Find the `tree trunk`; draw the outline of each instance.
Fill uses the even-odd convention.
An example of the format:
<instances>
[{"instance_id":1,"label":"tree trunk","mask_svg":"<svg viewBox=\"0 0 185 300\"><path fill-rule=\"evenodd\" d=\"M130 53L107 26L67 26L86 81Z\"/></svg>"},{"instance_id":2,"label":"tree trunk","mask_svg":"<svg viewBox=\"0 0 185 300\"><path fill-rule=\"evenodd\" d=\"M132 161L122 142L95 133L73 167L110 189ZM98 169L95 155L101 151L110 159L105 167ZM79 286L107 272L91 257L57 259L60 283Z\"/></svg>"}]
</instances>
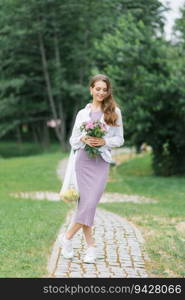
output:
<instances>
[{"instance_id":1,"label":"tree trunk","mask_svg":"<svg viewBox=\"0 0 185 300\"><path fill-rule=\"evenodd\" d=\"M31 127L32 129L33 139L35 143L35 144L39 144L39 141L38 136L36 131L35 126L33 123Z\"/></svg>"},{"instance_id":2,"label":"tree trunk","mask_svg":"<svg viewBox=\"0 0 185 300\"><path fill-rule=\"evenodd\" d=\"M22 144L22 137L21 132L19 124L17 127L16 125L16 134L17 142L18 144Z\"/></svg>"},{"instance_id":3,"label":"tree trunk","mask_svg":"<svg viewBox=\"0 0 185 300\"><path fill-rule=\"evenodd\" d=\"M44 121L42 125L43 129L42 142L42 143L45 148L46 148L50 145L50 141L49 130L46 123Z\"/></svg>"},{"instance_id":4,"label":"tree trunk","mask_svg":"<svg viewBox=\"0 0 185 300\"><path fill-rule=\"evenodd\" d=\"M68 141L72 133L72 131L75 121L78 110L78 108L79 107L75 106L72 119L70 126L70 130L67 138Z\"/></svg>"},{"instance_id":5,"label":"tree trunk","mask_svg":"<svg viewBox=\"0 0 185 300\"><path fill-rule=\"evenodd\" d=\"M55 19L54 21L54 46L55 54L56 68L56 72L57 84L58 96L57 94L58 110L59 118L61 121L61 125L59 129L60 130L60 134L62 137L63 138L62 143L62 148L65 150L67 150L66 137L66 117L63 106L62 97L62 92L60 86L59 84L58 86L58 81L61 82L62 80L62 76L61 71L62 69L60 56L59 43L57 32L57 29Z\"/></svg>"},{"instance_id":6,"label":"tree trunk","mask_svg":"<svg viewBox=\"0 0 185 300\"><path fill-rule=\"evenodd\" d=\"M43 71L47 89L48 97L51 108L52 113L54 120L56 120L58 119L57 112L53 96L52 91L50 78L48 70L48 64L47 62L45 49L43 39L41 32L38 33L38 37L39 43L41 56L42 62ZM60 124L54 128L56 135L61 145L62 148L63 146L63 138L61 135L61 127L62 123Z\"/></svg>"},{"instance_id":7,"label":"tree trunk","mask_svg":"<svg viewBox=\"0 0 185 300\"><path fill-rule=\"evenodd\" d=\"M37 124L36 130L38 138L39 143L42 144L42 131L41 124L43 123L39 122Z\"/></svg>"}]
</instances>

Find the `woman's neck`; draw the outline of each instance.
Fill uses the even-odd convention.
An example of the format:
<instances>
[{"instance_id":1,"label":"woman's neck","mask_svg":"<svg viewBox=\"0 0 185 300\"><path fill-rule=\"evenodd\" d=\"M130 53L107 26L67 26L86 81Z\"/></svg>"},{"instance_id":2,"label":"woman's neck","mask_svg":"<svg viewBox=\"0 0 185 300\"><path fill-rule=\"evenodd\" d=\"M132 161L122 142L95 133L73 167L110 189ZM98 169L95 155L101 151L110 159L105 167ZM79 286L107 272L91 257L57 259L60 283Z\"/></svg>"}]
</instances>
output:
<instances>
[{"instance_id":1,"label":"woman's neck","mask_svg":"<svg viewBox=\"0 0 185 300\"><path fill-rule=\"evenodd\" d=\"M101 111L101 104L93 102L91 104L91 110L94 111Z\"/></svg>"}]
</instances>

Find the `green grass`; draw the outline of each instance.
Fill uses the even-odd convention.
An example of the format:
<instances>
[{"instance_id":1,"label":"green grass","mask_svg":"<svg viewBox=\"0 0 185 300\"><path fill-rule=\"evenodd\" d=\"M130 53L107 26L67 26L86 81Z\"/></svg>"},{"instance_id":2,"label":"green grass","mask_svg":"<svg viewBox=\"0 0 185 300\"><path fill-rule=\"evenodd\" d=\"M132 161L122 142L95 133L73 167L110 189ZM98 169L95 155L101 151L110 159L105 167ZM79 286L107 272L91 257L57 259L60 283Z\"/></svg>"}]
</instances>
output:
<instances>
[{"instance_id":1,"label":"green grass","mask_svg":"<svg viewBox=\"0 0 185 300\"><path fill-rule=\"evenodd\" d=\"M55 202L44 200L38 200L15 198L9 195L13 192L26 191L46 190L58 192L62 184L56 176L56 169L58 162L67 154L54 147L43 153L26 156L6 159L0 158L0 243L1 247L0 260L0 277L32 277L39 278L47 275L47 262L50 254L51 248L56 238L59 229L65 219L66 214L71 207L63 202ZM184 207L185 191L185 177L171 177L167 178L154 176L151 167L151 158L149 154L137 157L129 161L124 163L117 168L111 168L111 175L113 181L107 183L106 192L117 192L125 194L132 194L141 195L152 198L158 201L157 203L144 204L128 203L100 203L99 206L125 217L136 225L142 233L145 239L144 247L150 258L146 265L148 271L151 277L185 277L185 269L184 265L185 259L185 237L177 231L175 226L180 222L185 220L185 211ZM26 147L20 151L27 155Z\"/></svg>"},{"instance_id":2,"label":"green grass","mask_svg":"<svg viewBox=\"0 0 185 300\"><path fill-rule=\"evenodd\" d=\"M170 177L166 178L162 177L154 176L151 167L151 158L150 154L139 156L127 162L122 163L118 168L112 169L111 174L114 180L107 183L106 192L117 192L125 194L140 195L152 198L158 201L157 203L147 203L143 204L129 203L100 203L99 206L116 213L126 218L136 224L142 233L145 239L145 244L144 246L150 258L150 262L147 263L147 268L151 277L185 277L185 236L177 231L175 226L180 222L185 220L185 210L184 206L185 196L185 177Z\"/></svg>"},{"instance_id":3,"label":"green grass","mask_svg":"<svg viewBox=\"0 0 185 300\"><path fill-rule=\"evenodd\" d=\"M16 157L31 156L44 153L50 153L55 152L59 150L59 144L54 143L50 144L51 145L46 147L42 146L44 145L27 142L22 143L8 142L2 142L1 140L0 147L0 157L5 158Z\"/></svg>"},{"instance_id":4,"label":"green grass","mask_svg":"<svg viewBox=\"0 0 185 300\"><path fill-rule=\"evenodd\" d=\"M9 195L11 192L45 190L58 192L61 186L61 182L56 175L56 168L59 161L66 155L60 151L55 152L42 154L34 156L19 158L0 159L0 204L1 208L0 213L0 242L1 246L0 263L0 277L33 277L37 278L47 276L47 264L51 249L60 227L64 221L70 206L63 202L54 202L46 200L39 200L15 198Z\"/></svg>"}]
</instances>

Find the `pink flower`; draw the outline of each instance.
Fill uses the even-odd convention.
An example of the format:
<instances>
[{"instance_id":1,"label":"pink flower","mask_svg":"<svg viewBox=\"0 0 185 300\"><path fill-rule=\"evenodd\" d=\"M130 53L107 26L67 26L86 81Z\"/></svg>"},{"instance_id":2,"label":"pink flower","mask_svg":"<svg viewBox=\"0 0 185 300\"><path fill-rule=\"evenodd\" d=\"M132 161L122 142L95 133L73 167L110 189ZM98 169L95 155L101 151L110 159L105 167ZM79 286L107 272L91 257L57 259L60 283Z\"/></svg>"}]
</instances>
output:
<instances>
[{"instance_id":1,"label":"pink flower","mask_svg":"<svg viewBox=\"0 0 185 300\"><path fill-rule=\"evenodd\" d=\"M94 125L92 121L88 121L90 122L87 122L86 127L85 126L86 130L91 129L95 128L94 127Z\"/></svg>"},{"instance_id":2,"label":"pink flower","mask_svg":"<svg viewBox=\"0 0 185 300\"><path fill-rule=\"evenodd\" d=\"M107 131L106 128L105 124L101 124L100 126L102 131L106 132Z\"/></svg>"}]
</instances>

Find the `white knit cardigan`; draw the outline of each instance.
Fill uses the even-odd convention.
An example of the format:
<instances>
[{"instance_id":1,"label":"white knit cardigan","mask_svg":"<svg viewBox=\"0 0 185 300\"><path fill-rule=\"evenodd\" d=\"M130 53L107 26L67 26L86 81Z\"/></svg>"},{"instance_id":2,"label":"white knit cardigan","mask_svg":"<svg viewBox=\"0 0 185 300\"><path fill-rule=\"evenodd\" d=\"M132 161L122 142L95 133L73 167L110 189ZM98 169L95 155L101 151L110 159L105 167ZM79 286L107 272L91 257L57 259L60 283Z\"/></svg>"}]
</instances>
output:
<instances>
[{"instance_id":1,"label":"white knit cardigan","mask_svg":"<svg viewBox=\"0 0 185 300\"><path fill-rule=\"evenodd\" d=\"M111 126L106 124L104 120L104 114L102 114L100 121L105 124L107 131L106 135L103 137L105 140L105 145L100 147L99 149L102 153L101 154L102 158L107 162L111 163L112 161L111 152L111 148L118 147L119 147L124 144L123 129L122 117L120 109L116 106L116 112L118 116L117 125L118 123L119 127ZM86 135L80 131L80 127L82 123L82 122L91 120L90 119L91 103L88 103L85 108L80 110L77 114L75 122L70 139L69 140L70 143L73 150L76 150L80 148L84 148L86 144L80 140L82 136Z\"/></svg>"}]
</instances>

